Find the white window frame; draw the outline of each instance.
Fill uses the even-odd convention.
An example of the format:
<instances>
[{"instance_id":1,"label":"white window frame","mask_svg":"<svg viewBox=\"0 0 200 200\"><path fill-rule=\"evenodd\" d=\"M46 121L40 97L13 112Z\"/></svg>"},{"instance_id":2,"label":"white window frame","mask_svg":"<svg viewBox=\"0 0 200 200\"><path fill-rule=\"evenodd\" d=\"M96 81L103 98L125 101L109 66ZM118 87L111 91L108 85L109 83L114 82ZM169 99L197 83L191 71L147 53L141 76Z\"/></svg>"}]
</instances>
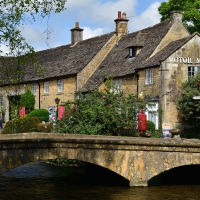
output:
<instances>
[{"instance_id":1,"label":"white window frame","mask_svg":"<svg viewBox=\"0 0 200 200\"><path fill-rule=\"evenodd\" d=\"M3 107L3 96L0 96L0 109L4 108Z\"/></svg>"},{"instance_id":2,"label":"white window frame","mask_svg":"<svg viewBox=\"0 0 200 200\"><path fill-rule=\"evenodd\" d=\"M49 82L47 81L48 82L44 82L44 94L48 94L49 92Z\"/></svg>"},{"instance_id":3,"label":"white window frame","mask_svg":"<svg viewBox=\"0 0 200 200\"><path fill-rule=\"evenodd\" d=\"M60 93L64 92L64 81L65 80L61 79L59 80L58 81L58 92Z\"/></svg>"},{"instance_id":4,"label":"white window frame","mask_svg":"<svg viewBox=\"0 0 200 200\"><path fill-rule=\"evenodd\" d=\"M32 83L31 86L31 91L33 95L36 95L36 83Z\"/></svg>"},{"instance_id":5,"label":"white window frame","mask_svg":"<svg viewBox=\"0 0 200 200\"><path fill-rule=\"evenodd\" d=\"M198 71L199 73L200 71L200 65L190 65L188 66L187 67L187 77L188 79L196 75Z\"/></svg>"},{"instance_id":6,"label":"white window frame","mask_svg":"<svg viewBox=\"0 0 200 200\"><path fill-rule=\"evenodd\" d=\"M157 131L158 129L158 122L159 124L158 120L159 122L158 117L159 119L158 110L158 102L148 102L148 104L146 106L147 110L146 108L147 121L148 120L152 121L150 117L150 115L154 115L155 117L155 123L153 120L154 125L155 124Z\"/></svg>"},{"instance_id":7,"label":"white window frame","mask_svg":"<svg viewBox=\"0 0 200 200\"><path fill-rule=\"evenodd\" d=\"M130 58L135 57L136 57L137 51L137 47L129 47L129 56Z\"/></svg>"},{"instance_id":8,"label":"white window frame","mask_svg":"<svg viewBox=\"0 0 200 200\"><path fill-rule=\"evenodd\" d=\"M113 84L114 88L112 90L114 94L119 94L121 92L122 88L122 80L121 79L118 79L114 80L114 86Z\"/></svg>"},{"instance_id":9,"label":"white window frame","mask_svg":"<svg viewBox=\"0 0 200 200\"><path fill-rule=\"evenodd\" d=\"M146 69L145 72L145 82L146 86L148 84L153 84L153 68L148 68L150 69Z\"/></svg>"}]
</instances>

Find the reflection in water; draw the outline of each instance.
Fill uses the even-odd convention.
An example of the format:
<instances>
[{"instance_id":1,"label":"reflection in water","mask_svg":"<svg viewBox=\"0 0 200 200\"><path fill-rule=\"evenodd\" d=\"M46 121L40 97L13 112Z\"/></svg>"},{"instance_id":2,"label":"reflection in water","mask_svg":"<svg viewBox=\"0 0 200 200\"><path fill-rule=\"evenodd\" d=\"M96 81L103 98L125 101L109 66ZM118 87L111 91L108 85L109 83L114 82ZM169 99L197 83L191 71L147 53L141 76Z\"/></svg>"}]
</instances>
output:
<instances>
[{"instance_id":1,"label":"reflection in water","mask_svg":"<svg viewBox=\"0 0 200 200\"><path fill-rule=\"evenodd\" d=\"M35 162L37 163L32 163L19 167L0 176L0 200L23 200L21 199L28 200L41 200L58 200L62 199L71 200L87 200L91 199L98 200L127 200L131 199L144 200L179 200L186 199L190 200L200 199L200 185L193 185L171 186L167 185L163 186L135 187L128 187L126 180L112 173L109 173L105 170L99 168L92 165L84 167L61 167L51 166L43 162ZM166 175L172 177L178 173L171 172ZM188 168L186 172L184 168L182 173L189 173ZM196 168L200 169L198 165Z\"/></svg>"}]
</instances>

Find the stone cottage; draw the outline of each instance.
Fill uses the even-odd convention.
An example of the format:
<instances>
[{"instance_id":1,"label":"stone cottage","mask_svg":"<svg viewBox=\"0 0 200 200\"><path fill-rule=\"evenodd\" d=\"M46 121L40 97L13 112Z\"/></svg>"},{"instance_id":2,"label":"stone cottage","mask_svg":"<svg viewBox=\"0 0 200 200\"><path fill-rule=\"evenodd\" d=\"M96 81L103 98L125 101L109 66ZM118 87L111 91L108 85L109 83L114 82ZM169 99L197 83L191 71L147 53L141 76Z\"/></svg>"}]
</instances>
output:
<instances>
[{"instance_id":1,"label":"stone cottage","mask_svg":"<svg viewBox=\"0 0 200 200\"><path fill-rule=\"evenodd\" d=\"M30 63L28 67L24 70L24 75L20 80L20 84L17 84L18 90L11 88L9 94L10 98L7 98L6 83L2 82L0 86L0 104L5 110L5 120L9 121L9 114L11 111L9 106L11 97L22 94L28 86L35 96L36 101L35 108L43 108L48 109L55 106L55 98L59 98L61 103L75 98L75 92L79 91L86 93L90 90L104 87L105 75L113 75L116 87L121 90L126 94L130 93L138 96L142 91L145 95L146 99L149 103L146 111L148 119L154 122L158 128L159 122L169 123L173 128L177 126L179 122L177 108L176 110L175 100L180 91L182 82L183 82L200 70L200 38L198 32L191 35L182 23L182 12L176 11L171 13L171 19L147 28L132 33L128 33L128 20L125 13L118 12L118 17L115 21L116 26L116 30L107 34L85 40L82 39L83 29L79 28L79 24L75 23L75 28L71 29L71 44L58 47L42 51L36 52L35 57L43 69L43 73L39 74L34 74L34 65ZM159 120L158 108L162 108L162 119Z\"/></svg>"}]
</instances>

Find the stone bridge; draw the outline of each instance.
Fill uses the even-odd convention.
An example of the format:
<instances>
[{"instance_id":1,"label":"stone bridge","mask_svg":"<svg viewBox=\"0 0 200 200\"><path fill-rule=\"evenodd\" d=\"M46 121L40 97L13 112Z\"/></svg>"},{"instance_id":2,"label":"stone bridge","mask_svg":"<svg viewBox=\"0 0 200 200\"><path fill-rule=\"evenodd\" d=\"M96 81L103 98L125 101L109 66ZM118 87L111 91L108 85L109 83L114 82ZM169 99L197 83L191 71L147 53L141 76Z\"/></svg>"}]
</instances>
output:
<instances>
[{"instance_id":1,"label":"stone bridge","mask_svg":"<svg viewBox=\"0 0 200 200\"><path fill-rule=\"evenodd\" d=\"M200 164L200 140L192 139L168 139L156 138L124 137L102 136L76 135L68 134L27 133L6 135L0 135L0 175L18 166L31 162L50 159L61 158L75 159L98 165L108 169L120 175L130 181L130 186L147 186L150 179L159 174L165 171L179 166Z\"/></svg>"}]
</instances>

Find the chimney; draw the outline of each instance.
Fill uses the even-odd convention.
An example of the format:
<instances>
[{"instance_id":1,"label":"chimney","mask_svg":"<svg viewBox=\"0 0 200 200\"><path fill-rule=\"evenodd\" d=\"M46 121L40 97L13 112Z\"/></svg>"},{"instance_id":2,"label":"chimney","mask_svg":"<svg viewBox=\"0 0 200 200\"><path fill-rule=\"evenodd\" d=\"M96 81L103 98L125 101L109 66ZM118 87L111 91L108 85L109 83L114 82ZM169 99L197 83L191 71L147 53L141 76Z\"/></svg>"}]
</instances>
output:
<instances>
[{"instance_id":1,"label":"chimney","mask_svg":"<svg viewBox=\"0 0 200 200\"><path fill-rule=\"evenodd\" d=\"M79 28L79 24L77 21L75 24L75 28L74 28L70 30L71 32L71 44L73 45L78 42L83 40L83 31L84 29Z\"/></svg>"},{"instance_id":2,"label":"chimney","mask_svg":"<svg viewBox=\"0 0 200 200\"><path fill-rule=\"evenodd\" d=\"M182 11L172 11L170 14L172 24L173 23L181 23L182 25Z\"/></svg>"},{"instance_id":3,"label":"chimney","mask_svg":"<svg viewBox=\"0 0 200 200\"><path fill-rule=\"evenodd\" d=\"M116 33L119 34L120 34L120 33L124 35L127 34L128 30L127 29L127 24L129 20L127 19L126 18L126 13L121 14L121 11L118 11L118 18L114 20L116 24Z\"/></svg>"}]
</instances>

